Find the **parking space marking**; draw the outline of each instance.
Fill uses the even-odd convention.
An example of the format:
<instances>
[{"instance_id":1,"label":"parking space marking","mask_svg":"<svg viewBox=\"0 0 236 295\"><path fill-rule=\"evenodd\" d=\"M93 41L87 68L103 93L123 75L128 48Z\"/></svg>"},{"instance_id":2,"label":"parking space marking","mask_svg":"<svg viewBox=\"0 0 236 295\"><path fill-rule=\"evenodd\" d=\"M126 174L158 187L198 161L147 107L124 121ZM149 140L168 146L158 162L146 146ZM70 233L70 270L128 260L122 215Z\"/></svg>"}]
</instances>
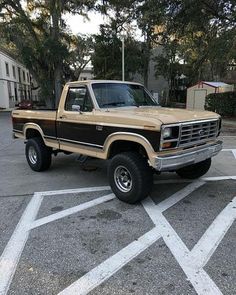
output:
<instances>
[{"instance_id":1,"label":"parking space marking","mask_svg":"<svg viewBox=\"0 0 236 295\"><path fill-rule=\"evenodd\" d=\"M183 242L162 214L163 212L171 207L187 196L205 183L203 180L195 181L189 185L157 205L149 198L143 201L143 205L155 225L154 229L156 229L155 233L156 237L151 244L143 249L143 251L157 241L161 237L163 238L172 253L184 271L187 277L191 282L198 294L221 295L221 292L214 282L204 270L197 265L194 265L189 259L191 253ZM133 248L133 242L102 263L80 278L58 294L59 295L83 295L87 294L117 272L122 267L128 263L142 252ZM130 255L125 259L125 251L127 247L130 249ZM225 179L232 179L231 175L222 178ZM120 263L117 263L117 257L119 257ZM219 180L219 177L215 177L215 181ZM216 249L219 243L214 245ZM211 177L210 180L213 181L214 177ZM222 240L224 235L220 235Z\"/></svg>"},{"instance_id":2,"label":"parking space marking","mask_svg":"<svg viewBox=\"0 0 236 295\"><path fill-rule=\"evenodd\" d=\"M100 187L92 187L75 189L54 191L38 192L35 193L27 206L20 220L17 225L0 258L0 295L6 295L8 291L19 261L24 248L28 238L32 225L34 222L44 197L46 196L66 194L87 192L102 191L110 189L110 186L102 186ZM105 202L112 197L105 196L102 202ZM92 205L90 202L90 208ZM96 202L93 203L96 205Z\"/></svg>"},{"instance_id":3,"label":"parking space marking","mask_svg":"<svg viewBox=\"0 0 236 295\"><path fill-rule=\"evenodd\" d=\"M235 149L233 150L232 151L232 152L236 160L236 149Z\"/></svg>"},{"instance_id":4,"label":"parking space marking","mask_svg":"<svg viewBox=\"0 0 236 295\"><path fill-rule=\"evenodd\" d=\"M236 216L235 211L235 199L221 212L199 241L192 251L189 250L169 223L162 213L177 203L200 187L207 181L214 181L231 179L236 181L236 176L220 176L218 177L206 177L192 182L185 187L168 198L162 201L157 205L149 198L143 201L144 208L154 223L155 227L140 237L100 264L59 293L60 295L87 294L106 280L112 276L125 265L162 237L195 289L198 294L210 294L215 295L222 294L216 285L202 268L204 264L214 252L233 222ZM42 218L35 220L38 211L45 196L108 190L109 186L79 189L52 191L35 193L25 210L19 222L0 259L0 295L6 295L13 277L22 252L29 235L30 230L37 227L100 204L115 198L114 194L110 194ZM200 254L203 256L200 264L196 262ZM170 183L170 180L160 180L159 183ZM217 237L212 238L210 233L214 234L217 230ZM211 238L210 245L204 246ZM171 183L178 183L175 178ZM188 182L185 179L181 182Z\"/></svg>"},{"instance_id":5,"label":"parking space marking","mask_svg":"<svg viewBox=\"0 0 236 295\"><path fill-rule=\"evenodd\" d=\"M67 194L79 193L90 192L95 192L99 191L110 190L110 186L101 186L97 187L93 187L81 188L70 189L58 190L48 191L38 192L38 194L42 194L44 196L58 195Z\"/></svg>"},{"instance_id":6,"label":"parking space marking","mask_svg":"<svg viewBox=\"0 0 236 295\"><path fill-rule=\"evenodd\" d=\"M201 180L206 181L213 181L228 180L236 180L236 176L215 176L213 177L207 177L201 178Z\"/></svg>"},{"instance_id":7,"label":"parking space marking","mask_svg":"<svg viewBox=\"0 0 236 295\"><path fill-rule=\"evenodd\" d=\"M131 243L126 247L96 267L79 279L73 283L68 287L57 295L83 295L87 294L92 290L98 286L107 279L113 275L122 267L128 263L142 252L148 247L158 240L161 236L161 234L158 227L155 226L153 230L149 231L147 234L150 234L151 231L153 236L152 239L152 243L146 243L146 248L145 246L141 252L138 247L136 250L136 243L134 242ZM194 181L186 187L160 203L157 205L160 211L162 212L173 206L192 192L204 184L206 182L198 181ZM126 258L126 249L128 249L129 254ZM117 256L120 260L120 262L117 266ZM141 237L142 239L146 234Z\"/></svg>"},{"instance_id":8,"label":"parking space marking","mask_svg":"<svg viewBox=\"0 0 236 295\"><path fill-rule=\"evenodd\" d=\"M222 149L223 152L229 151L232 152L236 160L236 149Z\"/></svg>"},{"instance_id":9,"label":"parking space marking","mask_svg":"<svg viewBox=\"0 0 236 295\"><path fill-rule=\"evenodd\" d=\"M205 184L205 182L200 180L195 180L197 181L194 181L182 189L175 193L171 196L169 198L165 199L162 201L157 205L160 211L163 212L176 204L191 193L200 187Z\"/></svg>"},{"instance_id":10,"label":"parking space marking","mask_svg":"<svg viewBox=\"0 0 236 295\"><path fill-rule=\"evenodd\" d=\"M86 274L58 294L59 295L78 295L87 294L106 280L108 279L124 266L141 253L145 250L155 242L161 237L156 227L155 227L136 240L132 242L127 246L106 260Z\"/></svg>"},{"instance_id":11,"label":"parking space marking","mask_svg":"<svg viewBox=\"0 0 236 295\"><path fill-rule=\"evenodd\" d=\"M194 247L191 252L191 260L195 259L194 260L196 264L200 267L204 267L218 246L229 229L236 218L236 196L221 212L206 231L198 242Z\"/></svg>"},{"instance_id":12,"label":"parking space marking","mask_svg":"<svg viewBox=\"0 0 236 295\"><path fill-rule=\"evenodd\" d=\"M18 263L22 252L27 241L29 234L29 225L33 222L36 217L42 201L44 197L39 193L35 193L25 210L17 226L2 254L0 258L0 275L1 273L0 282L0 295L4 295L7 293Z\"/></svg>"},{"instance_id":13,"label":"parking space marking","mask_svg":"<svg viewBox=\"0 0 236 295\"><path fill-rule=\"evenodd\" d=\"M187 277L192 284L198 294L208 294L215 295L222 294L220 290L206 272L200 266L194 262L197 260L192 260L192 252L186 246L177 233L163 215L158 205L155 205L153 201L149 198L143 201L144 208L156 226L157 226L162 237L167 246L179 264L185 273Z\"/></svg>"},{"instance_id":14,"label":"parking space marking","mask_svg":"<svg viewBox=\"0 0 236 295\"><path fill-rule=\"evenodd\" d=\"M220 138L224 138L222 139L227 138L236 138L236 136L234 135L221 135Z\"/></svg>"},{"instance_id":15,"label":"parking space marking","mask_svg":"<svg viewBox=\"0 0 236 295\"><path fill-rule=\"evenodd\" d=\"M112 193L105 196L100 197L91 201L86 202L74 207L67 209L64 210L57 213L52 214L48 216L38 219L31 224L30 229L34 229L35 228L46 224L65 217L79 212L95 206L111 200L115 198L115 195Z\"/></svg>"}]
</instances>

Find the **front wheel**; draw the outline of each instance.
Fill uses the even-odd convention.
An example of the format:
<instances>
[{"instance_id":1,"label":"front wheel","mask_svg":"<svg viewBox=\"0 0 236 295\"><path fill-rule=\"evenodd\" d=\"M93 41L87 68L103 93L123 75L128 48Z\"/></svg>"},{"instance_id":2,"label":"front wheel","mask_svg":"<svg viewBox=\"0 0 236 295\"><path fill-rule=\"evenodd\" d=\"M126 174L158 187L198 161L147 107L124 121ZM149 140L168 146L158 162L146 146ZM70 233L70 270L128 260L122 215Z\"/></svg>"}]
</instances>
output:
<instances>
[{"instance_id":1,"label":"front wheel","mask_svg":"<svg viewBox=\"0 0 236 295\"><path fill-rule=\"evenodd\" d=\"M39 172L40 171L44 171L48 169L50 167L51 163L51 157L52 153L51 148L47 147L44 143L42 139L38 137L36 137L28 140L26 144L25 151L27 161L32 170Z\"/></svg>"},{"instance_id":2,"label":"front wheel","mask_svg":"<svg viewBox=\"0 0 236 295\"><path fill-rule=\"evenodd\" d=\"M145 198L150 192L152 187L153 177L152 169L149 166L146 159L142 156L137 153L133 152L125 152L115 156L111 161L108 170L108 174L110 185L112 189L117 198L124 202L132 204L137 202Z\"/></svg>"},{"instance_id":3,"label":"front wheel","mask_svg":"<svg viewBox=\"0 0 236 295\"><path fill-rule=\"evenodd\" d=\"M188 179L193 179L198 178L202 176L207 173L211 166L211 158L210 158L201 162L191 165L184 167L176 171L176 172L180 177Z\"/></svg>"}]
</instances>

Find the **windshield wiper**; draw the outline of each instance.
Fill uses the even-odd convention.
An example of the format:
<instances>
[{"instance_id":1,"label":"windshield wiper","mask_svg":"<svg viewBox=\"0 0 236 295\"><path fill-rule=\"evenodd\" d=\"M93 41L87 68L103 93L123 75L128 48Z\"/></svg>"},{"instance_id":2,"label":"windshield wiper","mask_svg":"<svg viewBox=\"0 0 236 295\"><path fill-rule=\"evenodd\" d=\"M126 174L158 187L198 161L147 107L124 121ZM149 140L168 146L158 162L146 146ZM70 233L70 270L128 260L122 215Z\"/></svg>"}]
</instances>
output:
<instances>
[{"instance_id":1,"label":"windshield wiper","mask_svg":"<svg viewBox=\"0 0 236 295\"><path fill-rule=\"evenodd\" d=\"M116 106L125 104L125 102L109 102L111 103L106 103L101 106L101 107L110 106Z\"/></svg>"}]
</instances>

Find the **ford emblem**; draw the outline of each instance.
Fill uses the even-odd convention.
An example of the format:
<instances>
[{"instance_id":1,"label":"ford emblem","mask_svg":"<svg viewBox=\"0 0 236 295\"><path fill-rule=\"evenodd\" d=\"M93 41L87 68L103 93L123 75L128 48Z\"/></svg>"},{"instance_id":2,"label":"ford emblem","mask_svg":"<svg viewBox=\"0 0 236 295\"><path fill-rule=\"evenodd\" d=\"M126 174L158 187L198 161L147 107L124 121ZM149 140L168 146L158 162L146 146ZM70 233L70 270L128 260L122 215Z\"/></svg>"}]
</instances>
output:
<instances>
[{"instance_id":1,"label":"ford emblem","mask_svg":"<svg viewBox=\"0 0 236 295\"><path fill-rule=\"evenodd\" d=\"M202 136L206 133L205 132L202 128L199 132L199 135Z\"/></svg>"}]
</instances>

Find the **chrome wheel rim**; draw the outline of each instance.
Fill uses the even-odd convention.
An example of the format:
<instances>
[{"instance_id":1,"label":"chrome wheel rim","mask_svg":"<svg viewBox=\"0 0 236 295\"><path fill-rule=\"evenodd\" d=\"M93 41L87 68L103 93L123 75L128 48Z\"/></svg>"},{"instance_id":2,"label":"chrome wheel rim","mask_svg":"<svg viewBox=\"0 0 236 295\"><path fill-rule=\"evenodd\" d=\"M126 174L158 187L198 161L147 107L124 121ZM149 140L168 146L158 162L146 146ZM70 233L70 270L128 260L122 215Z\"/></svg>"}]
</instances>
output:
<instances>
[{"instance_id":1,"label":"chrome wheel rim","mask_svg":"<svg viewBox=\"0 0 236 295\"><path fill-rule=\"evenodd\" d=\"M37 162L37 154L35 148L32 146L29 147L28 155L30 162L35 165Z\"/></svg>"},{"instance_id":2,"label":"chrome wheel rim","mask_svg":"<svg viewBox=\"0 0 236 295\"><path fill-rule=\"evenodd\" d=\"M132 188L132 179L131 175L129 171L126 167L122 166L118 166L115 170L114 175L114 180L116 185L121 191L126 193L130 191Z\"/></svg>"}]
</instances>

